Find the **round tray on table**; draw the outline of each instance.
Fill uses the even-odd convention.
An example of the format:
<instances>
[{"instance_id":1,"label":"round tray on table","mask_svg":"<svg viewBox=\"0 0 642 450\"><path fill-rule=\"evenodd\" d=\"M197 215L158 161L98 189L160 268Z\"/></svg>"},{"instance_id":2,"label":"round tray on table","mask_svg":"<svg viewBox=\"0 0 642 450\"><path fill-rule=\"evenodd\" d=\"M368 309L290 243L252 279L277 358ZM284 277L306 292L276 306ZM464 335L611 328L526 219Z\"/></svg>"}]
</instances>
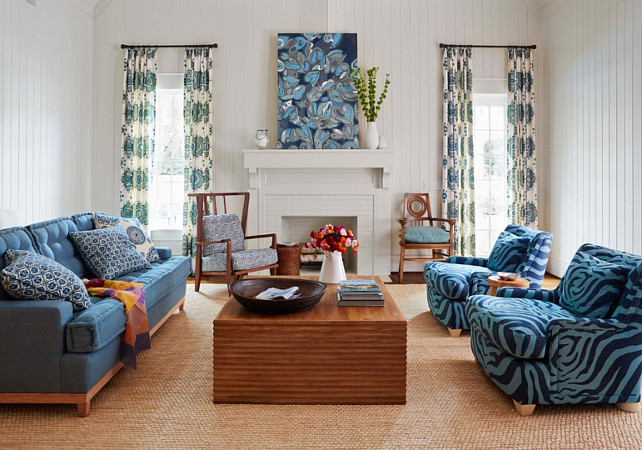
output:
<instances>
[{"instance_id":1,"label":"round tray on table","mask_svg":"<svg viewBox=\"0 0 642 450\"><path fill-rule=\"evenodd\" d=\"M253 311L268 314L285 314L303 311L310 309L318 302L319 302L325 293L327 288L326 284L321 282L301 279L281 278L254 278L245 280L238 280L232 283L230 287L233 296L243 306ZM286 289L294 286L298 286L301 293L300 296L294 299L259 299L255 298L259 293L269 288Z\"/></svg>"}]
</instances>

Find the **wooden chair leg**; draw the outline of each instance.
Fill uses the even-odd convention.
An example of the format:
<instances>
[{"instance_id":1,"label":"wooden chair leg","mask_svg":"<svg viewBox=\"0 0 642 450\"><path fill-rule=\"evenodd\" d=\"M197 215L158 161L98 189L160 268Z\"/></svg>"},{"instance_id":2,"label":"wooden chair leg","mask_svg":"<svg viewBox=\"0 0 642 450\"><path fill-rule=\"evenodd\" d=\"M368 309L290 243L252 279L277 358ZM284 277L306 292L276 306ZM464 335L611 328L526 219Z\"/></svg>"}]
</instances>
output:
<instances>
[{"instance_id":1,"label":"wooden chair leg","mask_svg":"<svg viewBox=\"0 0 642 450\"><path fill-rule=\"evenodd\" d=\"M403 282L404 258L405 260L405 247L401 246L401 250L399 264L399 283L402 284Z\"/></svg>"},{"instance_id":2,"label":"wooden chair leg","mask_svg":"<svg viewBox=\"0 0 642 450\"><path fill-rule=\"evenodd\" d=\"M277 275L277 268L271 268L270 271L271 276L273 276Z\"/></svg>"},{"instance_id":3,"label":"wooden chair leg","mask_svg":"<svg viewBox=\"0 0 642 450\"><path fill-rule=\"evenodd\" d=\"M617 408L623 411L630 412L634 413L642 411L641 403L639 402L635 402L637 403L617 403L615 404L616 408Z\"/></svg>"},{"instance_id":4,"label":"wooden chair leg","mask_svg":"<svg viewBox=\"0 0 642 450\"><path fill-rule=\"evenodd\" d=\"M448 327L448 331L451 337L459 337L462 331L462 329L453 329Z\"/></svg>"},{"instance_id":5,"label":"wooden chair leg","mask_svg":"<svg viewBox=\"0 0 642 450\"><path fill-rule=\"evenodd\" d=\"M513 400L514 405L518 413L522 416L528 416L532 415L536 406L535 404L529 404L523 405Z\"/></svg>"},{"instance_id":6,"label":"wooden chair leg","mask_svg":"<svg viewBox=\"0 0 642 450\"><path fill-rule=\"evenodd\" d=\"M79 403L77 404L78 414L79 417L86 417L89 415L90 407L90 400L86 400L88 401L84 403Z\"/></svg>"},{"instance_id":7,"label":"wooden chair leg","mask_svg":"<svg viewBox=\"0 0 642 450\"><path fill-rule=\"evenodd\" d=\"M199 292L200 289L201 277L202 276L199 270L197 270L195 274L195 292Z\"/></svg>"}]
</instances>

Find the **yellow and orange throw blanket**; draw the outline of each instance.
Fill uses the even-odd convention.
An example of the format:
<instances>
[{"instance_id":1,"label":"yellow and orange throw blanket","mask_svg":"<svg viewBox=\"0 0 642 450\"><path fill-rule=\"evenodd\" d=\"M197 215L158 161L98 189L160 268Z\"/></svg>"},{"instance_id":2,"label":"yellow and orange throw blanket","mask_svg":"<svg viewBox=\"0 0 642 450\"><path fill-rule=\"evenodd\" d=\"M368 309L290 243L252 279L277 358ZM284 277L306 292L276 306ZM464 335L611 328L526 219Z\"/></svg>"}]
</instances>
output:
<instances>
[{"instance_id":1,"label":"yellow and orange throw blanket","mask_svg":"<svg viewBox=\"0 0 642 450\"><path fill-rule=\"evenodd\" d=\"M143 284L132 282L98 279L84 280L85 286L90 296L110 297L118 299L125 305L126 319L125 331L121 351L121 363L136 369L136 357L138 353L151 348L151 343L149 333L149 327L145 302L145 292Z\"/></svg>"}]
</instances>

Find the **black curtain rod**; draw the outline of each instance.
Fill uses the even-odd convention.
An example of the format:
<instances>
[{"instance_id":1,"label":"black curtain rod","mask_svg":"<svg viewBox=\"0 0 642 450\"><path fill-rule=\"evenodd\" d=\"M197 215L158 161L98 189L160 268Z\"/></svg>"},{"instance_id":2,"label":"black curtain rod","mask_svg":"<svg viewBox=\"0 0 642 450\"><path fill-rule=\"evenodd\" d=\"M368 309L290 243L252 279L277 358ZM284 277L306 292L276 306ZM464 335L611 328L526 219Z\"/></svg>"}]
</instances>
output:
<instances>
[{"instance_id":1,"label":"black curtain rod","mask_svg":"<svg viewBox=\"0 0 642 450\"><path fill-rule=\"evenodd\" d=\"M439 46L441 48L457 47L476 48L519 48L532 49L536 49L536 45L517 46L513 45L478 45L456 44L448 44L440 43Z\"/></svg>"},{"instance_id":2,"label":"black curtain rod","mask_svg":"<svg viewBox=\"0 0 642 450\"><path fill-rule=\"evenodd\" d=\"M217 42L212 44L192 44L170 45L137 45L121 44L121 49L130 48L173 48L196 47L218 48Z\"/></svg>"}]
</instances>

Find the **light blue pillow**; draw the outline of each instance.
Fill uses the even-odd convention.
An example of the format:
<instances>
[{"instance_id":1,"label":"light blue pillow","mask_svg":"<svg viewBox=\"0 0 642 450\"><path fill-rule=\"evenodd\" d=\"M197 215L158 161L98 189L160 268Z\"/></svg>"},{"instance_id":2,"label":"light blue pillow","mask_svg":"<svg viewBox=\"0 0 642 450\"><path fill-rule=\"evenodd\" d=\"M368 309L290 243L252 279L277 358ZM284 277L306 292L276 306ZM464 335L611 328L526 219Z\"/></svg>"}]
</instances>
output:
<instances>
[{"instance_id":1,"label":"light blue pillow","mask_svg":"<svg viewBox=\"0 0 642 450\"><path fill-rule=\"evenodd\" d=\"M141 269L151 269L151 265L144 256L139 253L128 237L123 227L119 226L114 227L69 233L70 238L87 266L97 277L105 279L114 279L122 275Z\"/></svg>"},{"instance_id":2,"label":"light blue pillow","mask_svg":"<svg viewBox=\"0 0 642 450\"><path fill-rule=\"evenodd\" d=\"M0 273L0 282L9 295L17 299L26 300L44 300L67 301L72 303L74 311L81 311L87 309L91 304L86 288L80 278L74 273L59 263L47 257L29 251L8 249L4 255L6 266Z\"/></svg>"},{"instance_id":3,"label":"light blue pillow","mask_svg":"<svg viewBox=\"0 0 642 450\"><path fill-rule=\"evenodd\" d=\"M151 239L146 233L141 223L135 218L126 218L109 216L101 212L92 213L93 222L96 229L108 228L120 225L124 228L130 240L135 246L138 251L150 262L156 262L161 260L160 256L157 251Z\"/></svg>"},{"instance_id":4,"label":"light blue pillow","mask_svg":"<svg viewBox=\"0 0 642 450\"><path fill-rule=\"evenodd\" d=\"M491 270L496 271L515 272L527 254L531 241L530 237L522 236L518 236L504 230L498 237L489 257L487 267Z\"/></svg>"},{"instance_id":5,"label":"light blue pillow","mask_svg":"<svg viewBox=\"0 0 642 450\"><path fill-rule=\"evenodd\" d=\"M629 268L601 260L585 252L577 252L561 282L561 294L559 304L566 309L579 317L606 319L610 317L612 310L616 307L629 275Z\"/></svg>"}]
</instances>

